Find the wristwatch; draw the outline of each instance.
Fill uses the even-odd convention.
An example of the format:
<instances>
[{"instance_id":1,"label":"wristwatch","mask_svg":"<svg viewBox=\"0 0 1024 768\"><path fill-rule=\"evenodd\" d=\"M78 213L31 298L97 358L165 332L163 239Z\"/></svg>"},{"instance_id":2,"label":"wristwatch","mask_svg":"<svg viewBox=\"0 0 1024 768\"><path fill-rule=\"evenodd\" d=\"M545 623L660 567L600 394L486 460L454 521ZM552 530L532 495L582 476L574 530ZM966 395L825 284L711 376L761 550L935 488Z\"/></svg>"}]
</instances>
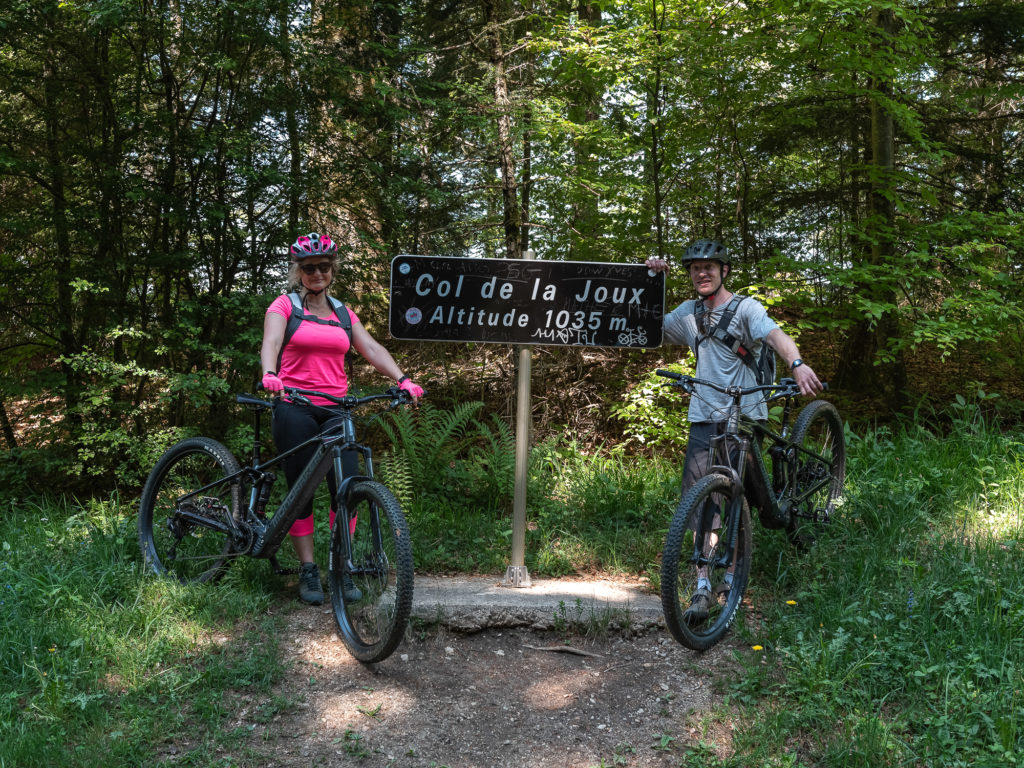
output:
<instances>
[{"instance_id":1,"label":"wristwatch","mask_svg":"<svg viewBox=\"0 0 1024 768\"><path fill-rule=\"evenodd\" d=\"M791 370L794 370L801 365L803 365L803 363L802 359L798 358L792 362L790 366Z\"/></svg>"}]
</instances>

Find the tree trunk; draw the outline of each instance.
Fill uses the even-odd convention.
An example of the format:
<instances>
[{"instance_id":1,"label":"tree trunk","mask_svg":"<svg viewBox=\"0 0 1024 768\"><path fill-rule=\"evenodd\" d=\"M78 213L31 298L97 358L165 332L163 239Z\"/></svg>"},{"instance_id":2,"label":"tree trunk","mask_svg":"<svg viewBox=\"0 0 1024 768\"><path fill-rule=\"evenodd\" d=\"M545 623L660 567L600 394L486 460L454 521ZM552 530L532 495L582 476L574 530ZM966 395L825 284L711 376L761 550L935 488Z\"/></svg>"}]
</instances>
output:
<instances>
[{"instance_id":1,"label":"tree trunk","mask_svg":"<svg viewBox=\"0 0 1024 768\"><path fill-rule=\"evenodd\" d=\"M4 400L0 397L0 431L3 435L9 451L18 448L17 444L16 437L11 424Z\"/></svg>"},{"instance_id":2,"label":"tree trunk","mask_svg":"<svg viewBox=\"0 0 1024 768\"><path fill-rule=\"evenodd\" d=\"M570 259L591 260L602 256L596 250L600 233L599 210L599 197L587 180L597 173L594 142L582 131L583 137L578 136L573 139L574 168L578 189L573 198L570 222L572 246L570 252ZM599 119L601 104L601 87L597 73L585 66L577 65L572 81L570 106L568 112L569 120L581 126L585 126ZM576 0L576 11L580 27L598 28L602 19L600 6L590 0Z\"/></svg>"},{"instance_id":3,"label":"tree trunk","mask_svg":"<svg viewBox=\"0 0 1024 768\"><path fill-rule=\"evenodd\" d=\"M902 354L898 351L887 354L880 365L876 365L880 353L884 353L890 340L899 337L898 321L894 306L898 298L895 282L875 280L861 287L861 291L876 305L889 307L878 316L861 318L850 332L837 372L837 384L860 393L877 389L890 409L897 409L904 404L906 397L906 369ZM868 215L865 224L866 243L864 261L876 275L887 269L897 270L895 197L898 193L895 183L895 135L894 122L881 97L891 94L892 84L881 76L875 75L869 85L870 92L880 94L870 101L870 168L868 174ZM871 11L870 20L876 31L876 49L886 46L894 30L895 20L893 12L876 10Z\"/></svg>"},{"instance_id":4,"label":"tree trunk","mask_svg":"<svg viewBox=\"0 0 1024 768\"><path fill-rule=\"evenodd\" d=\"M299 233L300 203L300 193L302 181L302 154L297 112L298 93L294 75L294 66L289 29L291 3L286 0L281 0L278 11L278 41L282 58L282 76L285 83L285 124L288 141L289 173L289 185L287 195L287 239L290 244Z\"/></svg>"},{"instance_id":5,"label":"tree trunk","mask_svg":"<svg viewBox=\"0 0 1024 768\"><path fill-rule=\"evenodd\" d=\"M647 94L648 103L647 111L651 128L648 163L648 172L653 192L653 198L651 208L655 221L656 251L655 255L659 258L665 258L663 205L664 199L662 171L664 152L661 139L663 108L664 104L662 79L663 75L662 40L661 30L664 23L665 5L655 0L651 1L651 25L655 32L655 57L653 79Z\"/></svg>"},{"instance_id":6,"label":"tree trunk","mask_svg":"<svg viewBox=\"0 0 1024 768\"><path fill-rule=\"evenodd\" d=\"M497 112L498 146L498 159L502 182L504 238L506 258L520 258L522 249L520 236L521 232L521 214L518 203L517 184L511 121L511 102L508 89L507 64L501 37L501 19L498 12L498 0L482 0L490 60L493 70L495 104Z\"/></svg>"},{"instance_id":7,"label":"tree trunk","mask_svg":"<svg viewBox=\"0 0 1024 768\"><path fill-rule=\"evenodd\" d=\"M526 53L527 59L523 68L524 73L522 87L527 96L523 119L524 126L523 135L523 155L521 196L521 247L524 252L531 248L530 211L532 176L532 133L531 129L533 119L532 100L534 94L535 76L535 60L533 52L528 47ZM533 0L523 0L522 9L526 16L524 36L529 41L533 31Z\"/></svg>"},{"instance_id":8,"label":"tree trunk","mask_svg":"<svg viewBox=\"0 0 1024 768\"><path fill-rule=\"evenodd\" d=\"M74 273L72 257L72 241L67 213L65 169L61 152L61 134L58 116L62 114L58 70L58 55L55 36L52 32L43 69L45 106L44 113L47 171L51 199L54 240L54 260L57 276L57 305L55 309L55 323L61 357L61 368L65 381L64 389L65 413L73 426L81 422L81 415L78 411L82 387L81 377L68 362L68 357L81 351L74 334L72 304L73 299L70 280Z\"/></svg>"}]
</instances>

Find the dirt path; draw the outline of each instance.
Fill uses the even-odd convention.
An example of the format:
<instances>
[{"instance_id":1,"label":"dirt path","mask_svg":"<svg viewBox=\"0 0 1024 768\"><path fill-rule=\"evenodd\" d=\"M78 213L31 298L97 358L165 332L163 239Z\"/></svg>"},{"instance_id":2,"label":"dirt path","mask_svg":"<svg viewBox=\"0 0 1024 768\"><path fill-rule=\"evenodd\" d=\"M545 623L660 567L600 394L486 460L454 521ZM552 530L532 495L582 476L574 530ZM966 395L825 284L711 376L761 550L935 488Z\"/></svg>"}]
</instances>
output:
<instances>
[{"instance_id":1,"label":"dirt path","mask_svg":"<svg viewBox=\"0 0 1024 768\"><path fill-rule=\"evenodd\" d=\"M288 644L294 652L292 673L267 697L240 697L231 727L250 732L242 748L261 766L382 766L472 768L519 766L558 768L600 766L677 766L682 745L705 742L723 755L730 751L730 728L708 716L719 696L714 681L732 661L733 637L702 656L680 647L665 633L652 631L633 637L609 636L595 640L527 630L489 630L471 635L455 634L442 628L415 629L391 659L371 669L354 661L336 635L333 616L321 608L296 608L286 616ZM541 649L567 644L587 655Z\"/></svg>"}]
</instances>

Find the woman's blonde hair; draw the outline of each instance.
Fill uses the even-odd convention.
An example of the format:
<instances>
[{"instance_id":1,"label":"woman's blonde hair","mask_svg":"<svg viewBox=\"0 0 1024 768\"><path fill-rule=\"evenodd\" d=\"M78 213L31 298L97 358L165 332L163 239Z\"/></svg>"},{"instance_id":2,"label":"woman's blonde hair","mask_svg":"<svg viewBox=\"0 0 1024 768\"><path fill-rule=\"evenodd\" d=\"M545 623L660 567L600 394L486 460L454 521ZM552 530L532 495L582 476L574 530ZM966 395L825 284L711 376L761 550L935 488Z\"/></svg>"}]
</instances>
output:
<instances>
[{"instance_id":1,"label":"woman's blonde hair","mask_svg":"<svg viewBox=\"0 0 1024 768\"><path fill-rule=\"evenodd\" d=\"M297 290L301 292L303 288L301 280L301 265L306 259L301 261L291 260L287 276L288 287L289 291ZM337 254L329 257L322 255L330 260L332 269L332 281L337 274L340 267L340 260Z\"/></svg>"}]
</instances>

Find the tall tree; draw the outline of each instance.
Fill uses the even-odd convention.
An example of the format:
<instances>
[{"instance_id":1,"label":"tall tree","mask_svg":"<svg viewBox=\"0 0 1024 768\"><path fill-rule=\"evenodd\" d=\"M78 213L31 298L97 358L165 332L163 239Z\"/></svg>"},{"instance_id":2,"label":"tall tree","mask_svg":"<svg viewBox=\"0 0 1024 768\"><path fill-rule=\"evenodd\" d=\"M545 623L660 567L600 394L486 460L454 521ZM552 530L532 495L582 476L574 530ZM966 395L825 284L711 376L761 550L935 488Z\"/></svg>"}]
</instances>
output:
<instances>
[{"instance_id":1,"label":"tall tree","mask_svg":"<svg viewBox=\"0 0 1024 768\"><path fill-rule=\"evenodd\" d=\"M518 181L512 124L512 101L509 93L508 56L503 38L504 30L508 25L508 12L502 0L481 0L484 26L483 39L491 67L490 76L493 80L494 107L497 132L497 148L498 164L501 180L505 258L519 258L521 254L521 216L518 192Z\"/></svg>"}]
</instances>

